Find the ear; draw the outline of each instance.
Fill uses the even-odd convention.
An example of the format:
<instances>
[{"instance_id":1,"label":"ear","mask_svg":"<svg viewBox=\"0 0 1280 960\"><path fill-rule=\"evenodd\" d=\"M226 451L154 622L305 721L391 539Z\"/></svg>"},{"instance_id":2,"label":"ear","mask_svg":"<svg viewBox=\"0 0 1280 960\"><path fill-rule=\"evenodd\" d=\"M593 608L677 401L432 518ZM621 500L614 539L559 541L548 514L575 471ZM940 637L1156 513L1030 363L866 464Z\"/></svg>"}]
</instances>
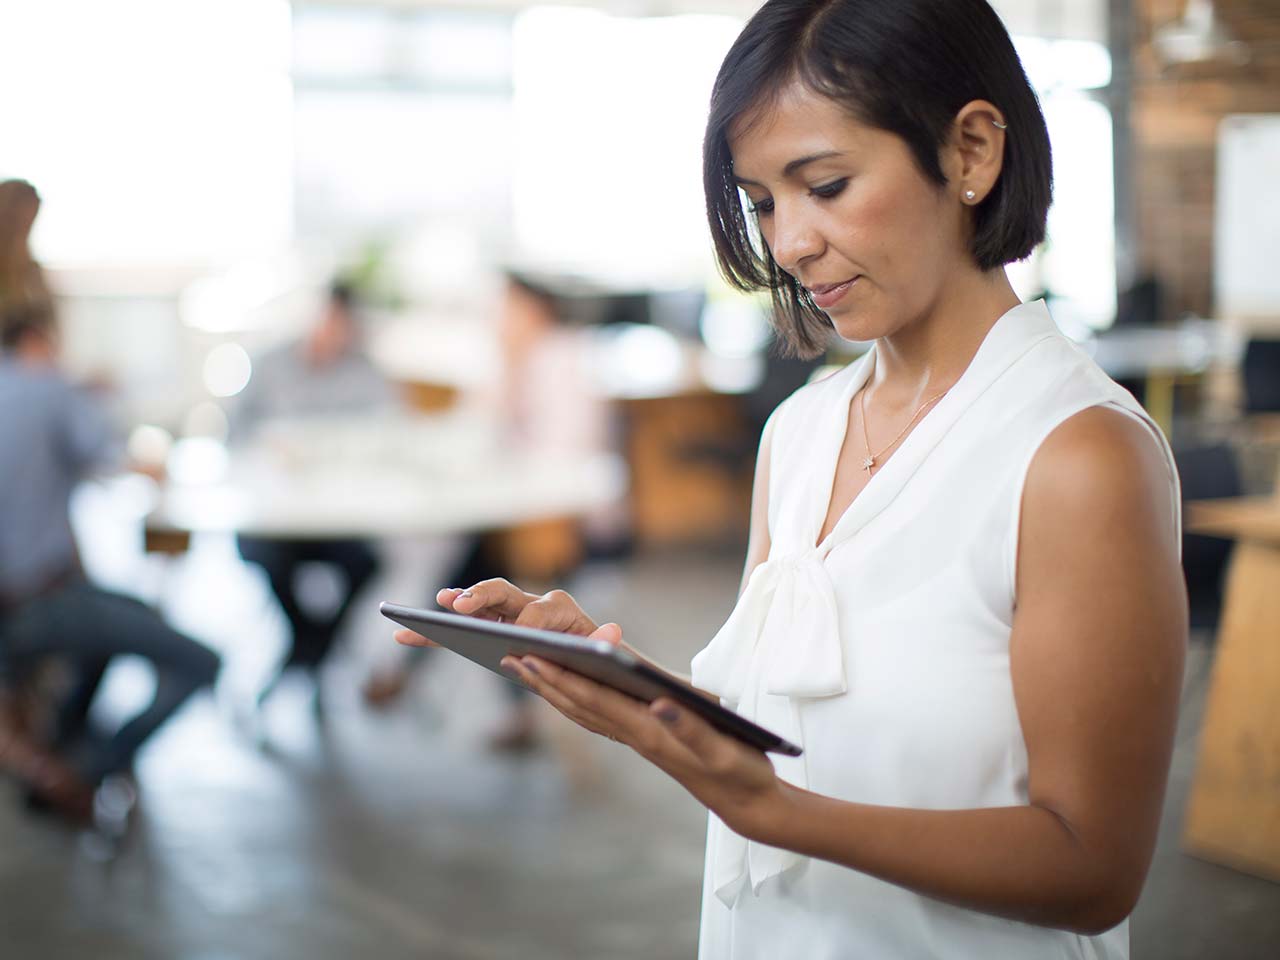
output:
<instances>
[{"instance_id":1,"label":"ear","mask_svg":"<svg viewBox=\"0 0 1280 960\"><path fill-rule=\"evenodd\" d=\"M953 169L947 171L951 187L957 192L959 201L968 206L975 206L981 203L994 187L1002 171L1005 140L1004 117L997 107L985 100L975 100L966 104L957 114L952 131L951 154Z\"/></svg>"}]
</instances>

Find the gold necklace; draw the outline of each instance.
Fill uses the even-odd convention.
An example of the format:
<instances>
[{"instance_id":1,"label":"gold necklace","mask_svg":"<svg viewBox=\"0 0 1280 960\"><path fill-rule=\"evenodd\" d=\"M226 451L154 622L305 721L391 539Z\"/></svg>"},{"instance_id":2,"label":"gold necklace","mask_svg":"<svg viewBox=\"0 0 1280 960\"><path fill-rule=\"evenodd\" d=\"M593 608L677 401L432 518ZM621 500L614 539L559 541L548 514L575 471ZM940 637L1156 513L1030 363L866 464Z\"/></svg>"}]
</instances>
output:
<instances>
[{"instance_id":1,"label":"gold necklace","mask_svg":"<svg viewBox=\"0 0 1280 960\"><path fill-rule=\"evenodd\" d=\"M887 453L908 431L925 410L943 398L950 388L923 402L900 432L896 435L892 441L877 453L873 454L870 447L865 410L865 397L866 391L865 386L859 393L859 402L866 454L861 466L870 474L879 459Z\"/></svg>"}]
</instances>

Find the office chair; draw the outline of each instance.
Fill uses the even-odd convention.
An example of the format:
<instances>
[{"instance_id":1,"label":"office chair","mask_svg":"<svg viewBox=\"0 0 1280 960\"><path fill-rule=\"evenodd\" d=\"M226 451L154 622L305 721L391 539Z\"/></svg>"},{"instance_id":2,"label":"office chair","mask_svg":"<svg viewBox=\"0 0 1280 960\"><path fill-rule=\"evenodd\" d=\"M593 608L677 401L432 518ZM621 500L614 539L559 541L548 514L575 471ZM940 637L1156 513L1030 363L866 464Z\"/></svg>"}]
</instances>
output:
<instances>
[{"instance_id":1,"label":"office chair","mask_svg":"<svg viewBox=\"0 0 1280 960\"><path fill-rule=\"evenodd\" d=\"M1244 410L1245 414L1280 412L1280 340L1268 339L1250 339L1246 346L1241 369L1244 391Z\"/></svg>"},{"instance_id":2,"label":"office chair","mask_svg":"<svg viewBox=\"0 0 1280 960\"><path fill-rule=\"evenodd\" d=\"M1216 630L1223 601L1225 576L1234 542L1230 540L1190 533L1183 529L1182 563L1190 607L1190 624L1193 629ZM1225 498L1243 495L1243 488L1239 467L1234 450L1224 442L1174 450L1174 456L1181 482L1183 505L1192 500Z\"/></svg>"}]
</instances>

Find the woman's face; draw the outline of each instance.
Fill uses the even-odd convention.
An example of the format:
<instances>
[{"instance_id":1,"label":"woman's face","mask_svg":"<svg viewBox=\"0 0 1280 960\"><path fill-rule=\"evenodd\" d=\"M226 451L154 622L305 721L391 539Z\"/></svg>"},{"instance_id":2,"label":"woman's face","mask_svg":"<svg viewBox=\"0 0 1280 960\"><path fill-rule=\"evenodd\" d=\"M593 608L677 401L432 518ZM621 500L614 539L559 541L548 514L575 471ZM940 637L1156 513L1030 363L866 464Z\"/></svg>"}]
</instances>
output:
<instances>
[{"instance_id":1,"label":"woman's face","mask_svg":"<svg viewBox=\"0 0 1280 960\"><path fill-rule=\"evenodd\" d=\"M729 144L736 178L756 211L762 235L777 264L807 288L843 338L864 341L896 333L930 310L956 269L976 269L967 248L966 223L956 187L939 187L920 172L905 141L893 134L855 121L839 104L794 82L768 108L745 115L732 127ZM943 169L954 180L944 155Z\"/></svg>"}]
</instances>

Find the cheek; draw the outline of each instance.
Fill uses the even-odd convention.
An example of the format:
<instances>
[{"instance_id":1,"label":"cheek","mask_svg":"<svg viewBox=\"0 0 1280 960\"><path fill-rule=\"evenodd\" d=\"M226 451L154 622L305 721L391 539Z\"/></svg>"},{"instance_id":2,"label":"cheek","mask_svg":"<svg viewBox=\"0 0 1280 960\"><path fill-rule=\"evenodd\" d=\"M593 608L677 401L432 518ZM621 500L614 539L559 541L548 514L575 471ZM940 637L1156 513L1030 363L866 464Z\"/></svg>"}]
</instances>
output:
<instances>
[{"instance_id":1,"label":"cheek","mask_svg":"<svg viewBox=\"0 0 1280 960\"><path fill-rule=\"evenodd\" d=\"M913 234L919 227L918 202L896 182L868 178L852 187L847 193L847 197L833 212L840 223L839 229L846 238L862 246L864 252L882 251L887 253L903 242L910 242Z\"/></svg>"},{"instance_id":2,"label":"cheek","mask_svg":"<svg viewBox=\"0 0 1280 960\"><path fill-rule=\"evenodd\" d=\"M845 236L858 247L860 255L875 258L883 266L919 265L937 258L951 239L943 212L933 197L923 193L917 184L912 190L901 184L861 193L851 199L849 208L841 214L846 224Z\"/></svg>"}]
</instances>

